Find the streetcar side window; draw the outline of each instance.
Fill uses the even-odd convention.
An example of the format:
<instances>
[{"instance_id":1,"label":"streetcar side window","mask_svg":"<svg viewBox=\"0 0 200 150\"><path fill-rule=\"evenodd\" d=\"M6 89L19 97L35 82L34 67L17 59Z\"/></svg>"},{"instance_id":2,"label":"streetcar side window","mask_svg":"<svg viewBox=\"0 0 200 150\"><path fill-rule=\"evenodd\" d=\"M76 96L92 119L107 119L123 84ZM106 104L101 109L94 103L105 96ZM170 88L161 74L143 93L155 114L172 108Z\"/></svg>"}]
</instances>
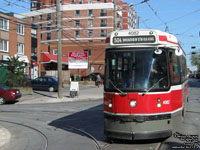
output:
<instances>
[{"instance_id":1,"label":"streetcar side window","mask_svg":"<svg viewBox=\"0 0 200 150\"><path fill-rule=\"evenodd\" d=\"M177 57L174 51L170 51L169 55L170 59L170 70L171 82L172 86L173 84L177 84L180 83L180 71L178 59L178 55Z\"/></svg>"},{"instance_id":2,"label":"streetcar side window","mask_svg":"<svg viewBox=\"0 0 200 150\"><path fill-rule=\"evenodd\" d=\"M187 71L186 58L185 59L184 55L181 55L179 58L180 64L180 68L181 78L181 82L184 82L187 78Z\"/></svg>"}]
</instances>

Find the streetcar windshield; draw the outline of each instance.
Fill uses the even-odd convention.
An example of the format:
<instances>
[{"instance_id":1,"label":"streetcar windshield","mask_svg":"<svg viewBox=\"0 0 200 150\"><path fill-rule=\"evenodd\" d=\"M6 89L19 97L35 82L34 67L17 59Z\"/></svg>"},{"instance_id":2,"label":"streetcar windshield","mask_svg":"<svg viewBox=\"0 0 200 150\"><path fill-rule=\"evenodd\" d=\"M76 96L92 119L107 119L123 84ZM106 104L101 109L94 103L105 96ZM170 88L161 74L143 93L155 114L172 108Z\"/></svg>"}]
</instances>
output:
<instances>
[{"instance_id":1,"label":"streetcar windshield","mask_svg":"<svg viewBox=\"0 0 200 150\"><path fill-rule=\"evenodd\" d=\"M149 49L134 49L112 50L107 50L106 59L105 83L105 89L108 90L119 91L116 89L120 89L122 91L149 91L158 89L159 90L165 89L168 87L167 60L167 54L165 50L163 49L150 48L152 49L147 48Z\"/></svg>"}]
</instances>

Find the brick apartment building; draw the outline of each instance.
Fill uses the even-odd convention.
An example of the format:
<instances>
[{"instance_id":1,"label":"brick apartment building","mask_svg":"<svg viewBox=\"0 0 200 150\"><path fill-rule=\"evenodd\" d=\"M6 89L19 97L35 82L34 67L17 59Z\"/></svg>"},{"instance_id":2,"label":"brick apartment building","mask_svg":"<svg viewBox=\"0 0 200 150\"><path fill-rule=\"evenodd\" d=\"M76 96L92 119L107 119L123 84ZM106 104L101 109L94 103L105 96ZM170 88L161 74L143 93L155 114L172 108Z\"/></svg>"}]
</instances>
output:
<instances>
[{"instance_id":1,"label":"brick apartment building","mask_svg":"<svg viewBox=\"0 0 200 150\"><path fill-rule=\"evenodd\" d=\"M62 0L61 12L62 24L62 50L63 70L68 70L68 53L71 51L87 51L89 55L88 69L74 70L70 70L70 74L73 75L78 73L81 75L87 75L91 72L104 72L105 46L105 40L107 34L113 31L114 27L114 5L112 0ZM39 65L39 72L47 70L57 70L57 39L56 16L56 4L55 0L31 0L31 12L25 13L21 16L17 15L18 18L25 19L25 18L32 22L38 29L37 31L38 33L37 39L39 44L37 47L37 51L38 57L37 61ZM129 4L125 3L121 0L117 0L116 3L116 26L117 30L126 29L134 29L136 25L136 13L133 9Z\"/></svg>"},{"instance_id":2,"label":"brick apartment building","mask_svg":"<svg viewBox=\"0 0 200 150\"><path fill-rule=\"evenodd\" d=\"M18 56L20 61L24 62L24 64L26 67L24 71L27 74L29 74L31 69L31 24L23 21L23 20L15 18L13 14L14 13L1 13L0 11L0 66L6 66L8 63L8 58Z\"/></svg>"}]
</instances>

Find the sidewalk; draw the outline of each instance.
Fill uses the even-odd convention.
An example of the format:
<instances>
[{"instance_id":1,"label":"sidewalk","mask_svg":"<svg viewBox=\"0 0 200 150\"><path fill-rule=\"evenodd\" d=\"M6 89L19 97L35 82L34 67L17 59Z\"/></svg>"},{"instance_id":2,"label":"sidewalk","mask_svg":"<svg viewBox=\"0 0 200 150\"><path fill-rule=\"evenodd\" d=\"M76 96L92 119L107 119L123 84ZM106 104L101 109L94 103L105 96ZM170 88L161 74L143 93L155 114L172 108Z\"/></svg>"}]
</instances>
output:
<instances>
[{"instance_id":1,"label":"sidewalk","mask_svg":"<svg viewBox=\"0 0 200 150\"><path fill-rule=\"evenodd\" d=\"M67 102L75 101L90 100L95 100L102 99L103 101L103 86L100 86L99 88L95 86L84 86L80 87L78 96L76 96L73 98L70 97L69 87L65 87L63 90L63 94L62 92L63 98L61 99L56 98L58 97L58 96L57 92L50 92L38 91L34 91L33 95L23 95L16 104L31 104L46 103L50 103Z\"/></svg>"}]
</instances>

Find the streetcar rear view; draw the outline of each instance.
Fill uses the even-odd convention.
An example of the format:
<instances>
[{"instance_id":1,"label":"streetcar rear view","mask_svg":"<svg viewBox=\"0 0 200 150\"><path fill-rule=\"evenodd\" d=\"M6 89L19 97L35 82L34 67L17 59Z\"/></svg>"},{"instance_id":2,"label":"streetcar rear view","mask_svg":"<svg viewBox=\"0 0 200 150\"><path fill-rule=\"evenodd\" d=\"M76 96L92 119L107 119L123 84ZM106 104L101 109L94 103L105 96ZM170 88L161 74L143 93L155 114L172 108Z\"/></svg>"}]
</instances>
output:
<instances>
[{"instance_id":1,"label":"streetcar rear view","mask_svg":"<svg viewBox=\"0 0 200 150\"><path fill-rule=\"evenodd\" d=\"M185 103L187 100L188 94L188 90L186 62L185 54L179 45L176 37L170 34L156 30L124 30L112 32L107 38L106 43L106 63L105 72L104 95L104 133L108 138L112 138L134 140L165 138L171 136L174 126L181 121L182 117L184 117L185 107Z\"/></svg>"}]
</instances>

